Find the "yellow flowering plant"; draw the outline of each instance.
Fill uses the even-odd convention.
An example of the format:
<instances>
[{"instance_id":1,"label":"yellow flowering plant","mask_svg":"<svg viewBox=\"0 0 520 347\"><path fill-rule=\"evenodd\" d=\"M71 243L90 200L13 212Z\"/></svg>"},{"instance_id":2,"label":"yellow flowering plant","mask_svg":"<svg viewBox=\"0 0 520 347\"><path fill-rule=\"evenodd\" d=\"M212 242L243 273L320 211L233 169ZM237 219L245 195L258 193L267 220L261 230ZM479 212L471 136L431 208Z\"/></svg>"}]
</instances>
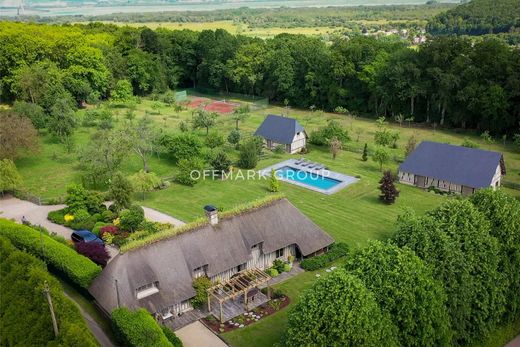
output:
<instances>
[{"instance_id":1,"label":"yellow flowering plant","mask_svg":"<svg viewBox=\"0 0 520 347\"><path fill-rule=\"evenodd\" d=\"M70 214L66 214L64 217L65 222L70 222L74 220L74 215Z\"/></svg>"},{"instance_id":2,"label":"yellow flowering plant","mask_svg":"<svg viewBox=\"0 0 520 347\"><path fill-rule=\"evenodd\" d=\"M118 226L120 225L120 218L117 218L113 220L113 225Z\"/></svg>"}]
</instances>

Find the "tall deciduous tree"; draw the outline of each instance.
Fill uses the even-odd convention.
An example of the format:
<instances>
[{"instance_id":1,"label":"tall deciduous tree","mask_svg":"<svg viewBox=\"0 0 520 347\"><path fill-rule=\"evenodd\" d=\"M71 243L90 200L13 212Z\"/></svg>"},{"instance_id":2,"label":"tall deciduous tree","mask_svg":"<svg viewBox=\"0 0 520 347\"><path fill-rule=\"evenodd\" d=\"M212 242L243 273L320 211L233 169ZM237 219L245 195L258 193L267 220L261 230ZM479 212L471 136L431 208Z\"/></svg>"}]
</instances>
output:
<instances>
[{"instance_id":1,"label":"tall deciduous tree","mask_svg":"<svg viewBox=\"0 0 520 347\"><path fill-rule=\"evenodd\" d=\"M39 144L37 132L29 119L9 112L0 112L0 159L3 158L15 159L21 156L25 152L33 152L39 150Z\"/></svg>"},{"instance_id":2,"label":"tall deciduous tree","mask_svg":"<svg viewBox=\"0 0 520 347\"><path fill-rule=\"evenodd\" d=\"M139 122L135 125L129 121L125 127L125 132L129 138L128 142L133 152L137 154L143 163L143 169L145 172L149 172L148 159L155 149L155 145L157 144L158 132L152 127L152 120L146 116L139 120Z\"/></svg>"},{"instance_id":3,"label":"tall deciduous tree","mask_svg":"<svg viewBox=\"0 0 520 347\"><path fill-rule=\"evenodd\" d=\"M434 277L442 282L448 298L447 307L454 333L454 342L458 344L470 344L488 334L496 325L503 313L505 301L503 276L499 273L500 249L497 239L490 235L490 222L468 200L451 200L429 212L423 217L416 217L413 213L409 212L399 218L397 232L394 239L398 245L412 250L432 268Z\"/></svg>"},{"instance_id":4,"label":"tall deciduous tree","mask_svg":"<svg viewBox=\"0 0 520 347\"><path fill-rule=\"evenodd\" d=\"M440 281L434 280L432 272L426 264L410 250L402 249L394 245L377 241L373 241L369 246L362 249L349 258L346 265L347 271L361 279L366 288L372 292L382 311L390 316L391 321L397 326L397 337L400 345L405 346L419 345L424 346L451 346L450 319L446 311L446 295Z\"/></svg>"},{"instance_id":5,"label":"tall deciduous tree","mask_svg":"<svg viewBox=\"0 0 520 347\"><path fill-rule=\"evenodd\" d=\"M490 189L477 191L470 199L470 200L480 212L484 214L491 223L491 228L490 232L492 236L496 237L500 244L501 252L500 271L505 274L505 278L507 282L505 290L506 298L506 316L510 319L517 317L520 312L520 278L520 236L520 202L516 199L501 190L494 191Z\"/></svg>"},{"instance_id":6,"label":"tall deciduous tree","mask_svg":"<svg viewBox=\"0 0 520 347\"><path fill-rule=\"evenodd\" d=\"M329 145L330 151L334 160L336 157L340 152L342 148L342 144L340 140L336 137L333 137L333 138L329 140Z\"/></svg>"},{"instance_id":7,"label":"tall deciduous tree","mask_svg":"<svg viewBox=\"0 0 520 347\"><path fill-rule=\"evenodd\" d=\"M359 279L352 275L348 274L343 269L338 269L331 274L319 279L312 287L303 293L299 301L289 315L285 344L290 347L296 346L399 346L396 337L397 329L392 322L390 316L381 310L376 297L363 284Z\"/></svg>"}]
</instances>

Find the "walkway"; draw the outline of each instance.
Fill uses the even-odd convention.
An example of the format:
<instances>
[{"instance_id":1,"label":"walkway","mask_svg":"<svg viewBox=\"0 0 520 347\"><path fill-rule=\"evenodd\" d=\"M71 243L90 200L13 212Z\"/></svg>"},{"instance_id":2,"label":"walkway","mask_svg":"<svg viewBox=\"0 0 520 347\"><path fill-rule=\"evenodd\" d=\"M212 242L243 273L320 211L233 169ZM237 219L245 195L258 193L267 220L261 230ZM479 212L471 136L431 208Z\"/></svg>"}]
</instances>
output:
<instances>
[{"instance_id":1,"label":"walkway","mask_svg":"<svg viewBox=\"0 0 520 347\"><path fill-rule=\"evenodd\" d=\"M8 196L0 200L0 218L13 219L20 223L24 215L32 225L40 225L48 230L66 238L69 239L72 233L72 229L61 225L50 222L47 218L48 213L52 211L61 209L65 207L65 205L45 205L41 206L31 202Z\"/></svg>"},{"instance_id":2,"label":"walkway","mask_svg":"<svg viewBox=\"0 0 520 347\"><path fill-rule=\"evenodd\" d=\"M197 321L180 329L175 332L178 337L180 338L183 343L184 347L225 347L229 346L225 343L217 336L200 322Z\"/></svg>"},{"instance_id":3,"label":"walkway","mask_svg":"<svg viewBox=\"0 0 520 347\"><path fill-rule=\"evenodd\" d=\"M110 339L96 321L85 311L83 309L75 300L64 291L65 296L67 296L71 301L75 303L86 322L90 330L100 345L102 347L115 347L114 343Z\"/></svg>"},{"instance_id":4,"label":"walkway","mask_svg":"<svg viewBox=\"0 0 520 347\"><path fill-rule=\"evenodd\" d=\"M520 347L520 335L517 336L517 337L508 343L505 347Z\"/></svg>"},{"instance_id":5,"label":"walkway","mask_svg":"<svg viewBox=\"0 0 520 347\"><path fill-rule=\"evenodd\" d=\"M148 207L142 206L143 209L145 213L145 218L150 220L153 221L163 223L169 223L177 227L185 224L184 222L171 216L158 211L154 209Z\"/></svg>"}]
</instances>

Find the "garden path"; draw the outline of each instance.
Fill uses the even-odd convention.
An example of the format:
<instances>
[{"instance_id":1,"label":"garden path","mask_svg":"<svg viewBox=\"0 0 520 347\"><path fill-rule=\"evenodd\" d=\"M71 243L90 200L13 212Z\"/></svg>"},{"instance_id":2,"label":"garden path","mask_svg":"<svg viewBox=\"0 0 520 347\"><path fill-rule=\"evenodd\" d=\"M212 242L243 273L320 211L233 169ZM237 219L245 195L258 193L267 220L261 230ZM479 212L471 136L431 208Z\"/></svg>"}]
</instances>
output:
<instances>
[{"instance_id":1,"label":"garden path","mask_svg":"<svg viewBox=\"0 0 520 347\"><path fill-rule=\"evenodd\" d=\"M508 343L505 347L520 347L520 335L517 336L517 337Z\"/></svg>"},{"instance_id":2,"label":"garden path","mask_svg":"<svg viewBox=\"0 0 520 347\"><path fill-rule=\"evenodd\" d=\"M148 207L142 206L145 213L145 218L156 222L165 223L169 223L177 227L185 224L184 222L171 216L158 211L154 209Z\"/></svg>"}]
</instances>

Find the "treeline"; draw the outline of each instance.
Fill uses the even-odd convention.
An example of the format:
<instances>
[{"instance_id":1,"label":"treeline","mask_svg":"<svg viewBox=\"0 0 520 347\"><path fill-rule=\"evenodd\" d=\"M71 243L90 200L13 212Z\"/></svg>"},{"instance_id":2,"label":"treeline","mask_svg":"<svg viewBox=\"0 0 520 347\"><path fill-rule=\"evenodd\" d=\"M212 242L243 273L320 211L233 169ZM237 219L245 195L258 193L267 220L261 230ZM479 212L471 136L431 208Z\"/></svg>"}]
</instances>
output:
<instances>
[{"instance_id":1,"label":"treeline","mask_svg":"<svg viewBox=\"0 0 520 347\"><path fill-rule=\"evenodd\" d=\"M358 250L349 256L343 269L339 269L317 281L312 288L305 292L289 315L288 327L281 345L288 346L338 345L345 346L474 346L486 341L498 326L517 321L520 315L518 290L520 283L520 202L502 191L482 190L466 200L450 200L420 217L409 211L398 219L396 235L387 242L372 241L367 247ZM498 346L502 341L492 341Z\"/></svg>"},{"instance_id":2,"label":"treeline","mask_svg":"<svg viewBox=\"0 0 520 347\"><path fill-rule=\"evenodd\" d=\"M67 125L58 117L70 108L111 96L115 87L128 80L134 95L146 95L176 88L200 87L265 96L275 103L288 102L291 106L305 108L311 107L331 111L341 106L352 112L399 117L451 127L476 128L496 134L513 133L520 122L520 52L493 38L485 38L477 43L458 37L442 37L434 39L416 49L411 49L399 39L357 36L350 39L339 38L329 45L318 39L300 35L282 34L267 40L232 35L224 30L195 32L187 30L180 31L140 29L99 24L54 26L0 22L0 55L1 97L3 101L25 100L37 105L56 120L56 130Z\"/></svg>"},{"instance_id":3,"label":"treeline","mask_svg":"<svg viewBox=\"0 0 520 347\"><path fill-rule=\"evenodd\" d=\"M438 15L431 20L427 26L427 31L434 35L452 34L463 35L481 35L493 33L503 33L512 32L520 30L520 2L517 0L475 0L461 5L444 13Z\"/></svg>"},{"instance_id":4,"label":"treeline","mask_svg":"<svg viewBox=\"0 0 520 347\"><path fill-rule=\"evenodd\" d=\"M207 11L175 11L152 13L120 13L92 16L31 17L23 16L15 20L35 20L43 22L63 23L85 21L110 21L139 23L154 22L178 22L182 23L199 22L230 21L246 24L251 27L281 27L285 28L296 27L340 27L348 25L355 21L376 21L380 20L393 21L412 21L427 20L440 13L454 7L454 4L432 4L428 5L408 5L337 7L311 8L290 8L286 7L258 9L244 8Z\"/></svg>"}]
</instances>

